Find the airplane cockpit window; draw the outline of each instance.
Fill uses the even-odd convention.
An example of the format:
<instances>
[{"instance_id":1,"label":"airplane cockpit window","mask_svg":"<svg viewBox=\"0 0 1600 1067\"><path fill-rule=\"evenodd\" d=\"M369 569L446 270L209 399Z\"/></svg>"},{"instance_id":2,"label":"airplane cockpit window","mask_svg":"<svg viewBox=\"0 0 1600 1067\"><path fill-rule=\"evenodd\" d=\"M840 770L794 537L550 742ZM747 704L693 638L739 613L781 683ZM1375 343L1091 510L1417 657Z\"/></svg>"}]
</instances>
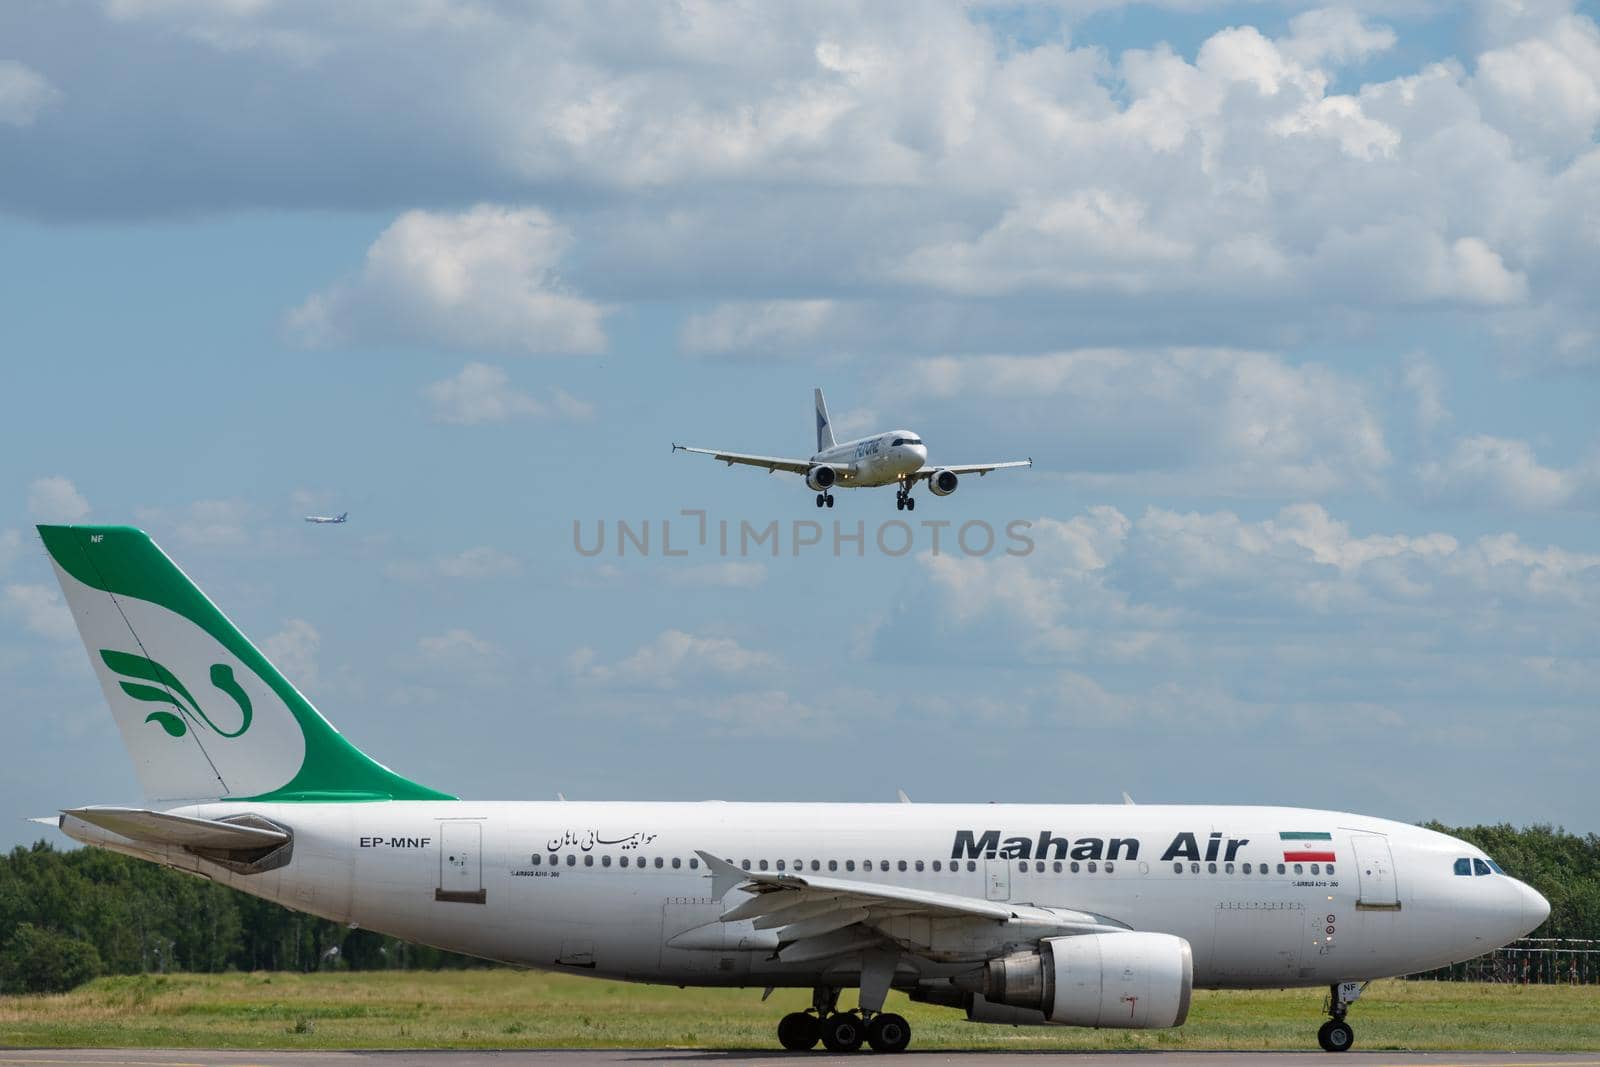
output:
<instances>
[{"instance_id":1,"label":"airplane cockpit window","mask_svg":"<svg viewBox=\"0 0 1600 1067\"><path fill-rule=\"evenodd\" d=\"M1501 874L1505 874L1502 868L1494 861L1491 859L1487 861L1489 866L1494 873Z\"/></svg>"},{"instance_id":2,"label":"airplane cockpit window","mask_svg":"<svg viewBox=\"0 0 1600 1067\"><path fill-rule=\"evenodd\" d=\"M1481 859L1473 858L1474 874L1479 876L1491 874L1492 873L1488 863Z\"/></svg>"},{"instance_id":3,"label":"airplane cockpit window","mask_svg":"<svg viewBox=\"0 0 1600 1067\"><path fill-rule=\"evenodd\" d=\"M1458 876L1471 876L1471 861L1467 858L1463 857L1455 860L1454 865L1454 874Z\"/></svg>"}]
</instances>

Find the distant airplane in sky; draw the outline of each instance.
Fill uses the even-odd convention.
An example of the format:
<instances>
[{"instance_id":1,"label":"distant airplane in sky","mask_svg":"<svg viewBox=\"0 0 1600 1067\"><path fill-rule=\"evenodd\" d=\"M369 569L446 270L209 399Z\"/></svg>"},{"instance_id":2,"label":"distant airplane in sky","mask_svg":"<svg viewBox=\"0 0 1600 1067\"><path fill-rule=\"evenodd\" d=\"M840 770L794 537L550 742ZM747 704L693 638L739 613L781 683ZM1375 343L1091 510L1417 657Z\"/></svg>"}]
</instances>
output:
<instances>
[{"instance_id":1,"label":"distant airplane in sky","mask_svg":"<svg viewBox=\"0 0 1600 1067\"><path fill-rule=\"evenodd\" d=\"M904 1051L912 1037L907 1019L884 1008L891 989L987 1023L1152 1029L1183 1025L1195 988L1321 988L1330 991L1317 1041L1329 1052L1350 1049L1355 1034L1346 1017L1368 979L1426 971L1483 954L1540 926L1550 904L1474 845L1422 827L1346 812L1263 806L1182 805L506 802L463 800L407 779L369 757L338 732L143 532L126 526L39 526L40 535L151 807L72 807L50 820L74 840L169 866L335 922L509 963L574 974L676 985L809 989L811 1008L784 1016L776 1036L785 1049ZM461 743L508 758L508 739L463 721ZM952 766L949 789L989 787ZM840 1006L841 989L859 989L858 1007Z\"/></svg>"},{"instance_id":2,"label":"distant airplane in sky","mask_svg":"<svg viewBox=\"0 0 1600 1067\"><path fill-rule=\"evenodd\" d=\"M320 524L344 524L347 520L348 512L342 512L336 516L309 515L305 517L305 521L309 523Z\"/></svg>"},{"instance_id":3,"label":"distant airplane in sky","mask_svg":"<svg viewBox=\"0 0 1600 1067\"><path fill-rule=\"evenodd\" d=\"M927 449L920 437L910 430L895 430L836 444L821 388L815 389L817 451L807 460L745 454L673 444L673 450L710 455L730 465L737 463L804 475L808 487L817 493L816 507L833 507L832 487L855 488L878 487L893 484L897 486L897 510L915 510L912 489L919 480L925 480L934 496L948 496L957 489L960 474L983 475L995 470L1031 466L1032 459L983 464L927 466Z\"/></svg>"}]
</instances>

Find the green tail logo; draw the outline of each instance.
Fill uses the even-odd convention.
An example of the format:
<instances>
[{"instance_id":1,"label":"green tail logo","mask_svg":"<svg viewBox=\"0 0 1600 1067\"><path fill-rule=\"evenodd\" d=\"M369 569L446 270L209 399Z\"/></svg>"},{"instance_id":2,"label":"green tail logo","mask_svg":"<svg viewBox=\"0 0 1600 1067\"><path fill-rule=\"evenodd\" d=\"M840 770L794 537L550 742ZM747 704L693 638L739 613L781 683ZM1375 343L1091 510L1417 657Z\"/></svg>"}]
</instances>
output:
<instances>
[{"instance_id":1,"label":"green tail logo","mask_svg":"<svg viewBox=\"0 0 1600 1067\"><path fill-rule=\"evenodd\" d=\"M248 696L236 681L231 667L218 663L210 667L210 678L214 687L234 700L241 714L240 725L230 733L213 722L183 684L164 666L146 657L102 648L100 655L109 668L128 679L119 682L123 691L135 700L171 705L177 711L157 710L150 713L144 721L156 723L171 737L178 738L187 734L190 721L197 727L208 728L223 738L237 738L247 731L252 721L253 709Z\"/></svg>"}]
</instances>

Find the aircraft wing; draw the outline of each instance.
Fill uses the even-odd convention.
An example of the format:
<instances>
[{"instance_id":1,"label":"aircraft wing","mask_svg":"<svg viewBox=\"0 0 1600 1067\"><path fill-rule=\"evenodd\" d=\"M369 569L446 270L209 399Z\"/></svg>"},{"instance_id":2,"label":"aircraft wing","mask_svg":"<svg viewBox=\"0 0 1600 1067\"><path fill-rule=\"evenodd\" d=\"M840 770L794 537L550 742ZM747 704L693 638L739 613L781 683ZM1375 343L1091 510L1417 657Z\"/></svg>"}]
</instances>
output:
<instances>
[{"instance_id":1,"label":"aircraft wing","mask_svg":"<svg viewBox=\"0 0 1600 1067\"><path fill-rule=\"evenodd\" d=\"M1125 924L1090 912L998 902L938 891L805 874L750 872L700 850L698 854L711 870L719 896L734 885L750 896L725 911L719 919L724 923L752 920L754 931L771 931L769 943L779 959L791 962L818 959L887 939L914 948L932 949L964 923L1015 927L1019 939L1127 930Z\"/></svg>"},{"instance_id":2,"label":"aircraft wing","mask_svg":"<svg viewBox=\"0 0 1600 1067\"><path fill-rule=\"evenodd\" d=\"M925 479L938 470L947 470L958 475L975 474L982 476L992 471L1013 468L1032 468L1032 458L1022 461L1011 461L983 464L925 466L917 471L913 477L920 479Z\"/></svg>"},{"instance_id":3,"label":"aircraft wing","mask_svg":"<svg viewBox=\"0 0 1600 1067\"><path fill-rule=\"evenodd\" d=\"M679 445L675 443L672 450L708 455L729 465L738 464L760 467L770 471L782 471L805 475L814 465L809 459L797 459L746 454ZM836 473L842 477L849 473L849 465L839 464L827 464L835 469Z\"/></svg>"}]
</instances>

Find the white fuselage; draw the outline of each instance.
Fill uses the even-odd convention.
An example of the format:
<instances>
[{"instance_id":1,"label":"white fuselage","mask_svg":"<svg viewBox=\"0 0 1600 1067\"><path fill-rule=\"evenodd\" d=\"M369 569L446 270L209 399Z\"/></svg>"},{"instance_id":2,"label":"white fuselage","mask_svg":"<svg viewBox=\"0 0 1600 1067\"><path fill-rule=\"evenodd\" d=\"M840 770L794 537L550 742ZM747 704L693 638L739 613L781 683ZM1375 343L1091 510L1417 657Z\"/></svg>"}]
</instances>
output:
<instances>
[{"instance_id":1,"label":"white fuselage","mask_svg":"<svg viewBox=\"0 0 1600 1067\"><path fill-rule=\"evenodd\" d=\"M911 431L895 430L842 443L816 453L810 458L813 464L847 465L850 473L841 475L837 484L848 487L878 487L898 482L920 470L927 460L927 450L920 437Z\"/></svg>"},{"instance_id":2,"label":"white fuselage","mask_svg":"<svg viewBox=\"0 0 1600 1067\"><path fill-rule=\"evenodd\" d=\"M426 801L354 803L210 803L177 810L212 820L249 812L292 832L290 862L262 873L241 874L178 849L135 845L77 821L62 827L78 839L177 866L296 909L435 946L521 965L670 984L813 986L849 977L854 959L793 964L773 960L772 931L717 920L745 894L726 887L721 901L697 849L761 870L780 870L1096 913L1133 929L1178 935L1192 946L1195 985L1212 987L1315 986L1423 970L1470 958L1529 932L1548 912L1542 897L1509 875L1455 875L1458 858L1488 859L1462 841L1410 825L1344 813L1290 808L1187 806L487 802ZM948 976L1027 941L1028 934L995 923L990 934L953 943L903 966L897 983ZM1298 862L1285 856L1314 849L1336 858ZM1282 834L1328 834L1310 845Z\"/></svg>"}]
</instances>

